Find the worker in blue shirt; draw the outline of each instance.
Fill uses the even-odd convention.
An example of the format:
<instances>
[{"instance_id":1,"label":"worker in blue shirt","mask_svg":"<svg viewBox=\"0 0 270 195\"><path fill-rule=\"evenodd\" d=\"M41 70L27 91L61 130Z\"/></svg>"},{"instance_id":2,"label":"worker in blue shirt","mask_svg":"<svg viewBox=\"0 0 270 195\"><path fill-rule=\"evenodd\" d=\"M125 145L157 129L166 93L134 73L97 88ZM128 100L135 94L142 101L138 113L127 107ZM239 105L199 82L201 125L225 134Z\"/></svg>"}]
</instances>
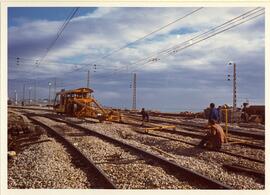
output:
<instances>
[{"instance_id":1,"label":"worker in blue shirt","mask_svg":"<svg viewBox=\"0 0 270 195\"><path fill-rule=\"evenodd\" d=\"M220 120L219 111L215 108L215 104L214 103L210 103L210 114L209 112L208 122L211 120L215 120L213 121L218 122Z\"/></svg>"}]
</instances>

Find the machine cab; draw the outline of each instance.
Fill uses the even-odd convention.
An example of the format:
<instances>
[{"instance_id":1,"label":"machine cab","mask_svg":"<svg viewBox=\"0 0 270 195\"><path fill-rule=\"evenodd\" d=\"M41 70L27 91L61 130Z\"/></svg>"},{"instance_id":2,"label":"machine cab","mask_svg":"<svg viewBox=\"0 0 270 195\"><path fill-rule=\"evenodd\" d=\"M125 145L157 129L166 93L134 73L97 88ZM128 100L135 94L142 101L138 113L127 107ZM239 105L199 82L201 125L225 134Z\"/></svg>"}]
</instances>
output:
<instances>
[{"instance_id":1,"label":"machine cab","mask_svg":"<svg viewBox=\"0 0 270 195\"><path fill-rule=\"evenodd\" d=\"M56 94L54 102L54 107L53 105L54 110L58 113L64 113L69 114L69 110L73 105L74 99L83 103L87 103L87 101L91 96L91 92L92 94L93 90L88 88L77 88L79 89L64 91L66 90L62 90Z\"/></svg>"}]
</instances>

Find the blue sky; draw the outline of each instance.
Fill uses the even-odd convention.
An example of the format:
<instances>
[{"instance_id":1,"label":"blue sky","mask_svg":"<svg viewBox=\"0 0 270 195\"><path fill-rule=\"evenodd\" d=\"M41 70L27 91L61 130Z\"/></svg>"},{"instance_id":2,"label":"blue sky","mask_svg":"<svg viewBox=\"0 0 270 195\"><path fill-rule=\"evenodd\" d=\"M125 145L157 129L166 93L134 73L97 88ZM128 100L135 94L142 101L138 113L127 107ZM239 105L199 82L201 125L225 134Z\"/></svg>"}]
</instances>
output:
<instances>
[{"instance_id":1,"label":"blue sky","mask_svg":"<svg viewBox=\"0 0 270 195\"><path fill-rule=\"evenodd\" d=\"M94 96L104 105L130 108L132 96L130 86L133 71L137 73L137 103L138 107L168 111L178 111L189 110L198 111L208 106L211 101L219 105L224 104L232 104L232 83L226 80L226 74L232 74L232 69L227 65L229 61L234 61L237 65L237 86L238 106L247 99L253 104L264 104L264 77L265 73L264 50L264 15L256 18L225 32L178 52L174 55L157 55L158 52L170 47L175 46L195 36L242 14L254 8L204 8L195 13L140 41L104 59L102 57L130 42L135 40L175 20L196 9L196 7L184 8L179 7L167 8L122 8L101 7L97 8L80 8L76 15L71 21L54 46L39 66L35 65L36 60L40 60L62 24L74 8L9 8L8 16L9 22L8 56L9 98L14 98L14 90L18 91L18 96L22 99L22 88L24 83L27 88L37 85L37 98L48 98L48 82L57 81L57 91L62 88L69 89L86 86L87 69L91 72L91 86L94 90ZM157 56L159 60L153 63L133 63L153 55ZM19 63L15 62L17 57L20 57Z\"/></svg>"},{"instance_id":2,"label":"blue sky","mask_svg":"<svg viewBox=\"0 0 270 195\"><path fill-rule=\"evenodd\" d=\"M48 20L52 21L65 20L70 13L71 13L74 8L72 7L22 7L18 8L9 8L8 11L8 16L9 18L8 23L9 27L19 25L22 20L28 20L30 21L34 19L35 20ZM80 8L78 12L77 11L76 16L79 16L87 14L92 12L98 8Z\"/></svg>"}]
</instances>

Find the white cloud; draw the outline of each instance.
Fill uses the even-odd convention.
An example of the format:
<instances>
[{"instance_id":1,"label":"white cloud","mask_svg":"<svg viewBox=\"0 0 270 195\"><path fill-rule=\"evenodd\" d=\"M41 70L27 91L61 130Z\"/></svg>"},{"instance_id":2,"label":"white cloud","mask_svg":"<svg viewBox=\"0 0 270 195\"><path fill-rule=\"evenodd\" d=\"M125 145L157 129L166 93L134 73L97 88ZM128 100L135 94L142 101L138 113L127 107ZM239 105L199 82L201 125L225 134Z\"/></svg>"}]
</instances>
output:
<instances>
[{"instance_id":1,"label":"white cloud","mask_svg":"<svg viewBox=\"0 0 270 195\"><path fill-rule=\"evenodd\" d=\"M222 76L226 70L226 63L230 60L245 61L255 61L259 64L263 63L264 41L264 21L263 17L258 18L229 31L223 33L190 47L171 56L159 56L161 60L156 62L143 65L140 64L130 65L137 61L154 54L157 52L188 40L192 37L213 27L223 23L253 8L205 8L150 37L118 52L105 59L99 59L103 56L128 43L137 39L170 22L197 8L114 8L105 7L96 9L94 12L74 18L67 27L51 51L49 52L44 61L38 68L34 68L31 64L35 64L35 59L40 59L44 54L49 44L54 38L59 27L63 21L29 20L21 20L20 25L9 27L9 56L13 56L9 62L9 78L27 78L31 77L42 78L58 77L64 80L72 73L72 79L81 81L83 72L73 70L77 67L84 67L83 65L74 65L71 63L98 64L97 71L100 74L111 74L112 70L119 69L123 72L131 71L137 68L139 72L155 73L165 71L192 71L204 73L208 71ZM110 98L119 98L119 94L115 92L105 93L99 97ZM23 58L32 58L33 60L28 62L21 60L20 66L16 66L16 56ZM244 64L250 68L248 74L252 73L251 69L257 69L250 64ZM209 84L207 81L208 77L201 80L202 85ZM115 77L117 83L106 83L116 87L119 78ZM50 61L58 61L62 63L56 64L50 63ZM88 65L83 70L89 69Z\"/></svg>"},{"instance_id":2,"label":"white cloud","mask_svg":"<svg viewBox=\"0 0 270 195\"><path fill-rule=\"evenodd\" d=\"M96 91L95 94L99 94L96 96L101 97L105 100L116 99L122 96L118 93L111 91L105 91L107 92L100 91Z\"/></svg>"},{"instance_id":3,"label":"white cloud","mask_svg":"<svg viewBox=\"0 0 270 195\"><path fill-rule=\"evenodd\" d=\"M93 13L75 18L69 25L66 30L59 39L55 46L46 58L46 60L62 60L68 58L77 58L84 62L90 63L123 45L128 42L135 40L156 29L195 9L196 8L145 8L141 9L129 8L109 8L105 7L96 9ZM180 27L186 29L205 30L238 15L242 11L250 10L252 8L204 8L198 12L169 27L158 33L165 35L161 40L143 41L135 48L127 48L112 56L106 60L102 60L102 62L113 66L112 61L121 61L123 65L144 57L160 50L176 44L191 37L195 33L189 33L181 35L167 34L170 30L176 29ZM25 51L24 50L16 51L16 55L20 56L20 51L28 57L34 54L34 58L40 57L45 52L49 42L55 35L57 28L61 23L61 21L57 22L43 21L34 21L25 23L17 27L12 27L9 29L10 51L16 46L29 45L26 43L32 43L33 50ZM229 32L219 36L218 41L206 41L198 46L198 50L206 47L210 49L219 48L222 52L221 46L227 45L242 52L246 51L250 52L261 43L257 38L250 40L251 32L246 33L246 36L239 32L233 33ZM193 59L188 62L195 62L194 67L198 66L198 60ZM162 68L165 66L152 66L156 71L156 67ZM191 53L194 48L189 48Z\"/></svg>"}]
</instances>

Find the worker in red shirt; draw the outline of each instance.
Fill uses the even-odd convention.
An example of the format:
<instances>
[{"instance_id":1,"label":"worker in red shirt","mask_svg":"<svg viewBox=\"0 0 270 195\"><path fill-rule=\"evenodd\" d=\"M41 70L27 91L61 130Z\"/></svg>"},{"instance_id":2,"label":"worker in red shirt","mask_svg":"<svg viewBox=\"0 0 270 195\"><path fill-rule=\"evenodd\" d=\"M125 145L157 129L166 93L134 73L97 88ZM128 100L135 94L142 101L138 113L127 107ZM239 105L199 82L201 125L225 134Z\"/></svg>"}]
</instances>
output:
<instances>
[{"instance_id":1,"label":"worker in red shirt","mask_svg":"<svg viewBox=\"0 0 270 195\"><path fill-rule=\"evenodd\" d=\"M222 128L219 124L217 124L215 120L210 119L207 127L208 129L208 131L204 138L201 141L198 146L203 147L209 148L210 149L219 151L221 148L222 144L227 142L227 139L225 134Z\"/></svg>"}]
</instances>

